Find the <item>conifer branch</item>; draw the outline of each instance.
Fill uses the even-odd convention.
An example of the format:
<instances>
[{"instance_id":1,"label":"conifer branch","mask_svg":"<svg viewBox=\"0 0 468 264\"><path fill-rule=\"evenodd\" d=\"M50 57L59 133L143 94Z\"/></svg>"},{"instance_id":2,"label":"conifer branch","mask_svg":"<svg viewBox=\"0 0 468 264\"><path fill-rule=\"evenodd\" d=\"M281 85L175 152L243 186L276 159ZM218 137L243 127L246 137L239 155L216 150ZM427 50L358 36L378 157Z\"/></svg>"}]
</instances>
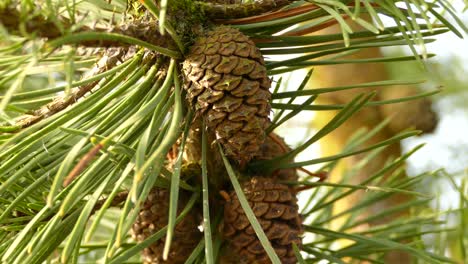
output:
<instances>
[{"instance_id":1,"label":"conifer branch","mask_svg":"<svg viewBox=\"0 0 468 264\"><path fill-rule=\"evenodd\" d=\"M296 0L258 0L251 3L244 4L240 3L230 4L223 4L203 1L196 1L195 4L209 17L215 19L222 19L239 18L258 15L269 12L274 11L287 5L295 1Z\"/></svg>"},{"instance_id":2,"label":"conifer branch","mask_svg":"<svg viewBox=\"0 0 468 264\"><path fill-rule=\"evenodd\" d=\"M23 129L32 125L56 113L61 111L78 100L94 88L99 83L99 79L76 88L72 89L69 95L61 95L56 97L53 101L39 109L33 111L28 115L20 117L16 123L17 129ZM136 49L114 48L108 48L101 59L96 63L95 67L86 74L83 79L96 75L114 67L122 61L123 61L124 57L129 57L133 55Z\"/></svg>"},{"instance_id":3,"label":"conifer branch","mask_svg":"<svg viewBox=\"0 0 468 264\"><path fill-rule=\"evenodd\" d=\"M169 35L161 35L158 26L158 21L154 21L134 20L120 25L108 28L102 28L88 29L85 31L102 32L124 35L135 38L149 43L158 46L174 50L177 50L177 46ZM81 42L80 45L91 46L107 47L110 46L126 46L127 44L119 42L104 40L106 41L89 41Z\"/></svg>"},{"instance_id":4,"label":"conifer branch","mask_svg":"<svg viewBox=\"0 0 468 264\"><path fill-rule=\"evenodd\" d=\"M274 20L277 19L299 15L310 11L318 9L318 6L311 4L301 5L296 7L283 10L280 10L272 12L260 14L255 16L251 16L242 18L232 19L219 19L215 22L234 25L238 25L251 23L255 23Z\"/></svg>"},{"instance_id":5,"label":"conifer branch","mask_svg":"<svg viewBox=\"0 0 468 264\"><path fill-rule=\"evenodd\" d=\"M79 28L73 29L73 23L68 19L62 16L58 16L56 20L39 14L35 16L33 11L29 13L25 20L20 10L15 6L10 5L0 10L0 24L4 26L8 31L14 34L22 34L26 33L34 34L42 38L53 39L61 37L71 33L84 32L103 32L123 35L135 38L162 47L175 49L176 46L170 36L160 34L157 21L147 21L140 19L125 22L119 25L111 25L107 27L103 26L92 26L85 25ZM80 45L94 47L99 47L128 46L128 44L114 41L88 41L80 42Z\"/></svg>"}]
</instances>

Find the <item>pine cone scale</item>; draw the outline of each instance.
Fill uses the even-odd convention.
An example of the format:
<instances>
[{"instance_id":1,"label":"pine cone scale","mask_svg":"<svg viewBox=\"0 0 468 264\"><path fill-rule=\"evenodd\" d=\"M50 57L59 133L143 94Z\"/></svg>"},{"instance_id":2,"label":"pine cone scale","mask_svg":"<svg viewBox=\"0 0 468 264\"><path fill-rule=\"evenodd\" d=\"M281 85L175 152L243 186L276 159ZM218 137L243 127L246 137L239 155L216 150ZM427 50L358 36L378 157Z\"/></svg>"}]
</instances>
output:
<instances>
[{"instance_id":1,"label":"pine cone scale","mask_svg":"<svg viewBox=\"0 0 468 264\"><path fill-rule=\"evenodd\" d=\"M301 247L301 242L302 224L298 211L297 200L291 189L287 186L282 184L276 183L274 178L254 177L249 181L244 183L243 187L245 195L253 211L266 235L283 264L284 263L295 263L294 251L292 247L293 243ZM237 194L232 190L229 199L225 206L225 213L224 234L241 259L241 263L271 263L263 247L257 237L245 214L243 209L239 204Z\"/></svg>"},{"instance_id":2,"label":"pine cone scale","mask_svg":"<svg viewBox=\"0 0 468 264\"><path fill-rule=\"evenodd\" d=\"M221 60L221 56L218 54L214 54L216 55L210 55L206 56L202 55L199 56L204 56L204 61L202 65L198 65L204 68L212 70L215 66L219 64Z\"/></svg>"}]
</instances>

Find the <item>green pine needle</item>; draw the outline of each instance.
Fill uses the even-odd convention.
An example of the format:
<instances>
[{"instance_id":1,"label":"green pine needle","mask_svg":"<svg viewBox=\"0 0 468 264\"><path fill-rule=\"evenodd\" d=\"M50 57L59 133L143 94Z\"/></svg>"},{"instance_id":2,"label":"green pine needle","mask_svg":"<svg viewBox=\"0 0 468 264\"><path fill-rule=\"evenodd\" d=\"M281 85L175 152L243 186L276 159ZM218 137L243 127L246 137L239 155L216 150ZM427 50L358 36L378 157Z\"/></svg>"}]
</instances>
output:
<instances>
[{"instance_id":1,"label":"green pine needle","mask_svg":"<svg viewBox=\"0 0 468 264\"><path fill-rule=\"evenodd\" d=\"M201 162L202 172L202 186L203 208L203 226L205 245L205 255L207 264L213 264L215 263L213 251L212 236L210 216L209 195L209 188L208 175L207 162L208 164L207 155L208 143L207 139L206 130L202 129L202 158ZM203 120L202 128L206 128L205 124L205 120Z\"/></svg>"}]
</instances>

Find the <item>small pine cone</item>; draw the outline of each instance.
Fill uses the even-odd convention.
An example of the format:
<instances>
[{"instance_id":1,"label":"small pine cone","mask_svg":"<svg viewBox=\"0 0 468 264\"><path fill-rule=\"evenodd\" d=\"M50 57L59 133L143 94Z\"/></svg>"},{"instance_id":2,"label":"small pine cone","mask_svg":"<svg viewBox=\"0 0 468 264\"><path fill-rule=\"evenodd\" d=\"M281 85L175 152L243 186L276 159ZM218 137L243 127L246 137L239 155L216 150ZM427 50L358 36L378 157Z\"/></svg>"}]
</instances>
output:
<instances>
[{"instance_id":1,"label":"small pine cone","mask_svg":"<svg viewBox=\"0 0 468 264\"><path fill-rule=\"evenodd\" d=\"M198 243L201 237L201 233L197 230L198 222L198 217L193 210L175 227L171 249L168 258L165 262L162 257L165 242L165 238L161 239L144 249L142 254L145 264L152 264L165 263L169 264L184 263ZM134 240L141 242L167 225L168 221L169 203L170 192L166 189L154 187L151 191L141 210L132 228L132 236ZM179 196L178 211L182 210L188 201L188 194L180 191Z\"/></svg>"},{"instance_id":2,"label":"small pine cone","mask_svg":"<svg viewBox=\"0 0 468 264\"><path fill-rule=\"evenodd\" d=\"M286 143L283 138L274 133L270 133L266 138L264 143L261 146L258 153L252 158L257 161L264 160L270 160L277 157L281 156L291 151L291 149ZM284 181L298 181L298 175L295 169L280 169L272 173L273 178ZM293 158L289 161L293 163Z\"/></svg>"},{"instance_id":3,"label":"small pine cone","mask_svg":"<svg viewBox=\"0 0 468 264\"><path fill-rule=\"evenodd\" d=\"M270 122L269 118L271 94L269 90L271 82L266 73L263 58L259 50L251 40L237 29L221 26L207 32L202 36L196 39L184 63L183 68L186 78L187 97L189 101L199 115L205 117L208 130L214 132L216 138L222 145L227 156L237 161L242 165L250 161L253 155L258 152L260 146L265 140L265 130Z\"/></svg>"},{"instance_id":4,"label":"small pine cone","mask_svg":"<svg viewBox=\"0 0 468 264\"><path fill-rule=\"evenodd\" d=\"M297 199L291 188L286 185L275 183L273 179L261 177L253 177L251 180L243 184L243 189L248 201L265 233L271 243L282 263L296 263L296 258L292 246L293 242L301 248L302 221L298 211ZM224 227L223 234L230 242L230 244L240 258L236 263L253 263L262 264L271 262L248 220L240 204L236 194L233 190L229 195L230 199L226 204L224 210Z\"/></svg>"}]
</instances>

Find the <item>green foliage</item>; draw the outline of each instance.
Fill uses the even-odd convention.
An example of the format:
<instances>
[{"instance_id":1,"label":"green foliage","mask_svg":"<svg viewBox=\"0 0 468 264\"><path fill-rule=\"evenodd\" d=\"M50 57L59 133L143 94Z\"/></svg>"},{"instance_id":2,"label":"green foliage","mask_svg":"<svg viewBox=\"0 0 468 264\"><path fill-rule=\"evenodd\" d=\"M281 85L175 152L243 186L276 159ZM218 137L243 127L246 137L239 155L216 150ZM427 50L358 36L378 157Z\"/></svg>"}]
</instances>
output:
<instances>
[{"instance_id":1,"label":"green foliage","mask_svg":"<svg viewBox=\"0 0 468 264\"><path fill-rule=\"evenodd\" d=\"M202 187L180 179L180 156L172 172L167 169L166 155L177 140L182 137L181 154L193 115L186 109L182 90L183 80L178 68L187 45L186 32L188 27L177 23L182 17L170 17L172 1L163 1L159 7L151 1L142 1L147 13L139 3L122 1L46 1L44 7L33 1L12 1L0 4L0 171L0 255L2 263L81 263L85 262L120 263L139 262L138 255L143 248L166 236L166 253L169 249L174 226L199 203L203 204L205 236L187 262L192 263L215 263L223 242L217 228L221 217L210 215L208 193L218 192L209 188L206 172L206 138L202 163ZM458 34L467 28L458 21L454 26L437 13L439 4L451 14L447 1L427 2L402 1L406 8L398 7L391 1L287 1L287 10L308 2L318 7L285 17L234 25L257 41L264 55L298 54L295 58L281 60L268 56L266 61L269 74L274 75L316 65L351 63L418 61L433 54L417 53L415 47L435 40L431 37L450 31ZM431 172L407 180L399 177L404 162L413 151L390 162L377 173L358 185L351 185L347 181L357 170L350 171L343 182L336 184L316 182L308 178L289 184L315 187L301 194L307 202L303 209L307 242L302 249L301 263L311 263L322 260L344 264L343 258L381 263L386 252L397 249L410 253L422 263L454 262L442 254L429 253L421 239L425 233L446 234L437 212L425 214L429 198L412 190ZM331 171L339 158L368 152L360 167L370 163L377 152L384 151L386 146L418 132L406 132L366 148L359 147L382 126L366 133L359 132L344 151L333 156L293 163L286 162L335 129L365 106L403 101L429 95L434 92L392 101L370 101L372 94L363 94L344 105L311 105L323 93L366 87L420 83L413 80L383 80L379 82L304 91L304 85L291 92L274 92L273 100L289 98L288 103L273 103L273 108L280 110L270 130L284 124L300 111L342 109L333 120L296 149L274 160L249 164L254 169L269 170L319 164L327 171ZM129 230L150 190L155 185L171 189L170 218L168 225L141 243L131 242ZM111 30L116 24L125 23L134 18L146 18L157 17L161 36L176 45L162 46L125 34L94 30L98 28ZM355 51L368 48L408 45L417 56L399 56L361 60L343 60L339 58ZM245 199L231 164L224 158L228 174L246 213L268 254L276 264L279 260ZM117 42L123 53L111 68L99 65L96 54L77 54L79 49L86 48L91 41L103 50L109 49L105 41ZM401 193L415 197L406 203L365 218L357 218L369 206ZM364 188L367 192L366 197L339 216L332 211L333 204ZM56 106L57 92L65 97L77 94L85 85L92 85L92 92L56 112L46 112ZM355 227L411 208L413 214L363 231L351 230ZM315 36L302 36L301 30L326 27L328 22L337 20L344 33ZM177 195L180 187L194 193L185 209L177 216ZM41 121L21 124L19 117L29 118L37 116L36 108L46 105ZM466 222L466 182L460 190L462 224ZM466 260L466 230L460 226L460 257ZM338 230L331 227L332 221L343 215L350 217ZM398 26L385 28L378 14L391 17ZM348 17L367 29L354 32L343 17ZM310 96L304 103L294 105L294 99L301 96ZM348 247L336 246L341 239L352 241ZM80 78L81 74L94 68L97 74ZM384 174L391 171L393 175L381 185ZM360 14L369 15L376 23L367 22ZM204 5L199 1L184 1L184 3ZM431 14L440 21L430 23Z\"/></svg>"}]
</instances>

